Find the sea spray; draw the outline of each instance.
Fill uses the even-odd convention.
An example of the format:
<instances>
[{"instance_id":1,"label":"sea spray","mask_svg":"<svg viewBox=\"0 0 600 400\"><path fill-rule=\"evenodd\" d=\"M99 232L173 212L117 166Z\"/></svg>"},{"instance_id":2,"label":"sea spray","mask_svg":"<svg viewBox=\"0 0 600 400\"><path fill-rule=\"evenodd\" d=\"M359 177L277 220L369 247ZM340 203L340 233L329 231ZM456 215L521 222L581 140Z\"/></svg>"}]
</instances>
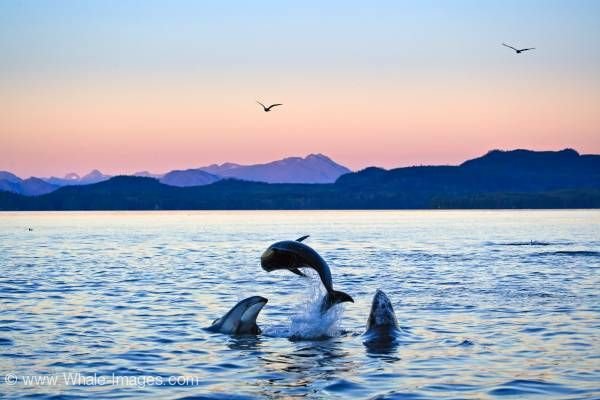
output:
<instances>
[{"instance_id":1,"label":"sea spray","mask_svg":"<svg viewBox=\"0 0 600 400\"><path fill-rule=\"evenodd\" d=\"M339 336L343 333L341 327L341 323L344 307L341 303L331 308L324 314L321 313L321 305L326 293L315 270L305 269L302 271L307 275L308 279L299 280L299 282L304 282L305 293L298 296L300 300L297 304L296 308L292 310L292 314L287 325L271 326L263 327L262 335L272 337L284 337L294 340L316 340Z\"/></svg>"},{"instance_id":2,"label":"sea spray","mask_svg":"<svg viewBox=\"0 0 600 400\"><path fill-rule=\"evenodd\" d=\"M321 285L319 279L310 279L305 302L300 303L296 313L290 317L289 337L293 340L302 340L321 339L338 336L341 332L340 325L343 312L343 305L338 305L329 309L326 313L321 314L321 304L326 294ZM314 278L315 273L309 273L309 277Z\"/></svg>"}]
</instances>

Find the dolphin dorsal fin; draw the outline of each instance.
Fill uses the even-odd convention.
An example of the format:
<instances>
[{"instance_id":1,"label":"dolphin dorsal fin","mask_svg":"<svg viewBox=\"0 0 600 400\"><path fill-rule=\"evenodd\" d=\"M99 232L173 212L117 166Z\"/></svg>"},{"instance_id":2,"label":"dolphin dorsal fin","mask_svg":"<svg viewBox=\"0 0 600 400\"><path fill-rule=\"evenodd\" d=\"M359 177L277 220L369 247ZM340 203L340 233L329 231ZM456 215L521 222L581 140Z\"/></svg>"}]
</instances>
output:
<instances>
[{"instance_id":1,"label":"dolphin dorsal fin","mask_svg":"<svg viewBox=\"0 0 600 400\"><path fill-rule=\"evenodd\" d=\"M295 240L298 242L301 242L308 238L311 235L306 235L301 237Z\"/></svg>"}]
</instances>

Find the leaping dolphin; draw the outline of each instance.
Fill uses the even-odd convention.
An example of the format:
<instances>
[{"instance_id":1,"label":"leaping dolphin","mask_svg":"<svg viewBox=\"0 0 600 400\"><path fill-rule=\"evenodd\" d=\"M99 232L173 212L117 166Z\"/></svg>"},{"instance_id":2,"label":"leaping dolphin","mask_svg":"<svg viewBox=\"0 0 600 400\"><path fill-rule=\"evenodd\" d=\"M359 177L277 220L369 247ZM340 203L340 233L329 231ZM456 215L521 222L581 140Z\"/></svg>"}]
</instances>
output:
<instances>
[{"instance_id":1,"label":"leaping dolphin","mask_svg":"<svg viewBox=\"0 0 600 400\"><path fill-rule=\"evenodd\" d=\"M256 318L264 306L269 300L260 296L253 296L243 300L238 303L228 312L221 318L215 320L210 327L204 328L209 331L235 335L250 334L256 335L262 333L256 322Z\"/></svg>"},{"instance_id":2,"label":"leaping dolphin","mask_svg":"<svg viewBox=\"0 0 600 400\"><path fill-rule=\"evenodd\" d=\"M265 250L261 256L261 265L264 270L268 272L281 269L286 269L300 276L305 276L298 268L312 268L318 273L327 293L321 305L321 310L323 313L336 304L343 302L354 302L351 296L343 292L334 290L332 280L331 271L324 259L314 250L301 242L308 237L308 235L300 238L295 241L290 240L277 242L271 245Z\"/></svg>"},{"instance_id":3,"label":"leaping dolphin","mask_svg":"<svg viewBox=\"0 0 600 400\"><path fill-rule=\"evenodd\" d=\"M368 346L383 346L395 343L400 331L396 317L390 300L384 292L378 289L373 298L370 314L367 322L366 331L364 335L366 339L364 344Z\"/></svg>"}]
</instances>

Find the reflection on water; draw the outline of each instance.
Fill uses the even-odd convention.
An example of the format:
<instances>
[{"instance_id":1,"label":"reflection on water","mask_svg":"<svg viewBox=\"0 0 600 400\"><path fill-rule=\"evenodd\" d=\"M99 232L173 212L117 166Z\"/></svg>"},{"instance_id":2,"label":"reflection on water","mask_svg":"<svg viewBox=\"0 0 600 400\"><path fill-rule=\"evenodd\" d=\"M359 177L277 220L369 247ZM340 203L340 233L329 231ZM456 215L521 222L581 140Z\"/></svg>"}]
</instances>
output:
<instances>
[{"instance_id":1,"label":"reflection on water","mask_svg":"<svg viewBox=\"0 0 600 400\"><path fill-rule=\"evenodd\" d=\"M596 211L551 211L267 212L0 213L0 393L13 397L96 396L103 398L259 398L484 398L537 396L541 398L594 398L600 396L600 213ZM349 293L357 302L344 304L323 320L313 310L322 295L314 279L304 279L286 271L264 272L258 263L262 250L274 241L299 237L311 233L308 242L331 264L335 288ZM257 320L265 335L231 337L201 330L243 298L258 294L270 299ZM373 294L380 287L392 300L402 332L394 346L365 346L363 334ZM62 380L48 384L21 381L11 386L5 375L50 377L74 374L138 378L137 384L72 385ZM173 385L140 384L140 377L193 377Z\"/></svg>"}]
</instances>

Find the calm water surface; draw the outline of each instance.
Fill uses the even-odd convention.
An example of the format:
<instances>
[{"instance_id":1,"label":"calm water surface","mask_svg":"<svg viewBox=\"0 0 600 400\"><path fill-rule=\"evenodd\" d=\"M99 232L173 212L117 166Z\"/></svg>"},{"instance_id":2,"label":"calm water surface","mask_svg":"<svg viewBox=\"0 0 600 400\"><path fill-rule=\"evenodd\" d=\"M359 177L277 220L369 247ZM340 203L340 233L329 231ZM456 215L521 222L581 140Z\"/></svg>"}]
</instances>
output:
<instances>
[{"instance_id":1,"label":"calm water surface","mask_svg":"<svg viewBox=\"0 0 600 400\"><path fill-rule=\"evenodd\" d=\"M47 398L125 398L143 396L159 399L182 398L444 398L489 399L530 397L563 399L600 398L600 212L594 211L264 212L186 212L0 213L0 397ZM302 278L285 271L265 272L259 266L260 253L273 241L296 238L311 233L306 243L315 248L331 265L335 288L351 294L356 299L328 317L330 338L316 340L309 337L325 323L306 315L307 304L318 301L317 280ZM403 331L399 346L389 349L366 349L362 337L373 293L381 287L392 300ZM238 301L255 294L270 299L257 320L265 334L258 337L231 337L202 331ZM178 383L157 385L150 381L178 377ZM304 340L289 340L290 332L305 334ZM57 379L53 381L25 381L31 377ZM68 377L81 379L76 383L65 381Z\"/></svg>"}]
</instances>

